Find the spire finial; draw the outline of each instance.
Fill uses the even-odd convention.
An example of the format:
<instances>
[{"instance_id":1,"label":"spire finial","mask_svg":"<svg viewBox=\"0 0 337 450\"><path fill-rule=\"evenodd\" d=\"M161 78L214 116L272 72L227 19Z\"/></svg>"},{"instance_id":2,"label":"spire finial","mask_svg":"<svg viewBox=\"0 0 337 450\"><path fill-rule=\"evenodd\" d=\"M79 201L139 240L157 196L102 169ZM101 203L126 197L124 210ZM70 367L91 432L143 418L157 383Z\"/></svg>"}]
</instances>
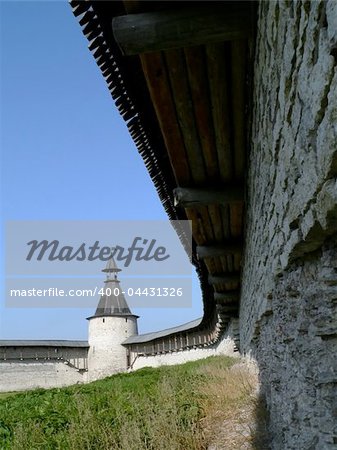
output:
<instances>
[{"instance_id":1,"label":"spire finial","mask_svg":"<svg viewBox=\"0 0 337 450\"><path fill-rule=\"evenodd\" d=\"M121 271L122 270L118 268L115 261L113 257L111 256L107 262L107 263L106 267L102 270L102 272L109 273L116 273Z\"/></svg>"}]
</instances>

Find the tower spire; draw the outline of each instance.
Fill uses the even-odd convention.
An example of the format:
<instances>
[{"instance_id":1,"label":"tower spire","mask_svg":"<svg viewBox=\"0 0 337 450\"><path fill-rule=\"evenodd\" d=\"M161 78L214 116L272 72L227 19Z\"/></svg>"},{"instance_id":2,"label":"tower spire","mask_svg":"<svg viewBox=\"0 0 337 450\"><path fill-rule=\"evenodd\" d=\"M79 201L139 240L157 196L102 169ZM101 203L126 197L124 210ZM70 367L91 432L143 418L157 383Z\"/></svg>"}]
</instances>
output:
<instances>
[{"instance_id":1,"label":"tower spire","mask_svg":"<svg viewBox=\"0 0 337 450\"><path fill-rule=\"evenodd\" d=\"M107 281L111 278L118 281L117 278L117 273L121 271L122 270L118 268L116 263L113 257L111 257L108 261L106 266L103 270L102 268L102 272L104 272L107 274L107 278L105 282L109 282ZM110 275L113 274L113 276Z\"/></svg>"},{"instance_id":2,"label":"tower spire","mask_svg":"<svg viewBox=\"0 0 337 450\"><path fill-rule=\"evenodd\" d=\"M107 277L104 283L103 293L100 298L95 314L91 317L89 319L93 317L112 316L133 316L133 315L129 308L119 281L116 274L121 271L117 266L113 256L108 261L106 267L101 271L106 273Z\"/></svg>"}]
</instances>

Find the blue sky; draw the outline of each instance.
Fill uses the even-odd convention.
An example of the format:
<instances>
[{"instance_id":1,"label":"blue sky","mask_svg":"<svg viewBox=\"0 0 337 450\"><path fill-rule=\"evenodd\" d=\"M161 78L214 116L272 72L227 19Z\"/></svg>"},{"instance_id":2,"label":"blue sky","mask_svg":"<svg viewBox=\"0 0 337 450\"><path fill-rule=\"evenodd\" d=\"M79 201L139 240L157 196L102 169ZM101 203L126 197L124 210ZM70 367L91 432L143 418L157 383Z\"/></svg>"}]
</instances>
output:
<instances>
[{"instance_id":1,"label":"blue sky","mask_svg":"<svg viewBox=\"0 0 337 450\"><path fill-rule=\"evenodd\" d=\"M1 178L2 220L85 220L166 219L166 215L141 159L111 98L104 80L87 47L87 42L67 2L32 2L0 1L1 17L1 146L2 171ZM5 308L3 297L0 304L0 338L63 339L85 339L87 335L87 323L85 319L93 311L81 309L21 309ZM202 316L201 293L195 275L193 281L193 307L182 309L138 309L140 333L172 326Z\"/></svg>"}]
</instances>

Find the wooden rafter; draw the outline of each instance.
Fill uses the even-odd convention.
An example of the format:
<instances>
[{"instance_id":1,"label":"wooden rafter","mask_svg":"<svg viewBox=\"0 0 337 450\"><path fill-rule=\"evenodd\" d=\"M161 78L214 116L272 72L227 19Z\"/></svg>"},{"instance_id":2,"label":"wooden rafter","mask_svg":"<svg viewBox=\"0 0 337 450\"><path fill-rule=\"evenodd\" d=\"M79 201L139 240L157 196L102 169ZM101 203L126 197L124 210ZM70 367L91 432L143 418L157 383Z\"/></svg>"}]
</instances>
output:
<instances>
[{"instance_id":1,"label":"wooden rafter","mask_svg":"<svg viewBox=\"0 0 337 450\"><path fill-rule=\"evenodd\" d=\"M242 252L242 242L227 242L229 243L215 245L201 246L197 246L196 250L199 258L201 259L218 257L220 256L237 254Z\"/></svg>"},{"instance_id":2,"label":"wooden rafter","mask_svg":"<svg viewBox=\"0 0 337 450\"><path fill-rule=\"evenodd\" d=\"M114 37L124 55L132 55L194 46L217 42L245 39L251 35L252 26L251 15L251 9L246 2L239 2L235 4L226 2L218 7L196 6L165 11L156 11L113 17L112 26Z\"/></svg>"},{"instance_id":3,"label":"wooden rafter","mask_svg":"<svg viewBox=\"0 0 337 450\"><path fill-rule=\"evenodd\" d=\"M208 280L209 284L214 285L238 282L240 281L240 276L239 272L236 272L232 273L226 273L215 275L210 275L208 276Z\"/></svg>"},{"instance_id":4,"label":"wooden rafter","mask_svg":"<svg viewBox=\"0 0 337 450\"><path fill-rule=\"evenodd\" d=\"M229 185L224 187L221 189L211 189L181 188L181 187L174 189L174 200L175 206L186 207L192 207L200 205L225 204L242 203L244 194L243 187L241 186L233 186Z\"/></svg>"}]
</instances>

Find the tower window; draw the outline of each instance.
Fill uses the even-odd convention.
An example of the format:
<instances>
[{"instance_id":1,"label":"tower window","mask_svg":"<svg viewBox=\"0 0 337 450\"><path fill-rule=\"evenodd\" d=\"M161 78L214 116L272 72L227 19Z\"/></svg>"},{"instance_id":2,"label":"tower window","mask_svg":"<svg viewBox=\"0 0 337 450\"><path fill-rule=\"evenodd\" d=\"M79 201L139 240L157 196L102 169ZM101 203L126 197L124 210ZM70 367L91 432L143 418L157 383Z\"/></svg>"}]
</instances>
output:
<instances>
[{"instance_id":1,"label":"tower window","mask_svg":"<svg viewBox=\"0 0 337 450\"><path fill-rule=\"evenodd\" d=\"M127 322L128 320L126 317L125 321Z\"/></svg>"},{"instance_id":2,"label":"tower window","mask_svg":"<svg viewBox=\"0 0 337 450\"><path fill-rule=\"evenodd\" d=\"M105 318L103 318L103 323L105 323Z\"/></svg>"}]
</instances>

